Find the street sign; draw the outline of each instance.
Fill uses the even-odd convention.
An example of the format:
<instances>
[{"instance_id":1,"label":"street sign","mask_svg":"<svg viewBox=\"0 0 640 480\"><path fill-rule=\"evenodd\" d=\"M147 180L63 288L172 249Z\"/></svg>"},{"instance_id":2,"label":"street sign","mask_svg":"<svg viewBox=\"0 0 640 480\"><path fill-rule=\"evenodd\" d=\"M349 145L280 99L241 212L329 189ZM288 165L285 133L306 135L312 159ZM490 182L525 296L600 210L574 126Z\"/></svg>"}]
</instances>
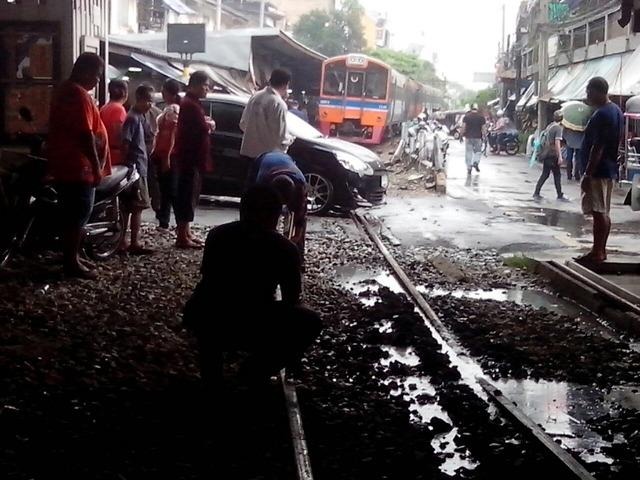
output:
<instances>
[{"instance_id":1,"label":"street sign","mask_svg":"<svg viewBox=\"0 0 640 480\"><path fill-rule=\"evenodd\" d=\"M187 55L191 55L195 53L205 53L205 43L206 35L205 24L167 24L167 52L172 53L178 53Z\"/></svg>"},{"instance_id":2,"label":"street sign","mask_svg":"<svg viewBox=\"0 0 640 480\"><path fill-rule=\"evenodd\" d=\"M549 5L548 15L550 23L561 23L565 21L569 18L570 14L570 7L567 3L554 2L550 2Z\"/></svg>"}]
</instances>

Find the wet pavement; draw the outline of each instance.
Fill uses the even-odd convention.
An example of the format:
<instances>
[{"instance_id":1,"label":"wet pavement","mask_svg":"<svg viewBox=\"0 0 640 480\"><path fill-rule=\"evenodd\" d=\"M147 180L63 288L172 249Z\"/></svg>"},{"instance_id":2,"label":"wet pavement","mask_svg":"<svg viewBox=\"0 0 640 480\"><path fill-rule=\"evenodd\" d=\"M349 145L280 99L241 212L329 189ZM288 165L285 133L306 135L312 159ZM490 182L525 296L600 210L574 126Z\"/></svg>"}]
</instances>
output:
<instances>
[{"instance_id":1,"label":"wet pavement","mask_svg":"<svg viewBox=\"0 0 640 480\"><path fill-rule=\"evenodd\" d=\"M541 169L537 164L531 169L523 155L509 157L505 155L483 158L480 166L481 172L467 176L463 145L454 141L447 163L447 194L443 195L398 191L388 197L386 204L371 210L403 244L413 246L449 246L461 248L495 249L504 254L525 254L539 259L568 258L587 251L591 245L591 221L580 212L580 188L578 183L563 178L563 189L570 202L557 201L552 179L548 180L542 191L543 201L533 201L532 194ZM613 226L610 244L613 259L632 260L640 254L638 235L640 231L640 215L622 204L626 190L616 190L613 200L612 212Z\"/></svg>"}]
</instances>

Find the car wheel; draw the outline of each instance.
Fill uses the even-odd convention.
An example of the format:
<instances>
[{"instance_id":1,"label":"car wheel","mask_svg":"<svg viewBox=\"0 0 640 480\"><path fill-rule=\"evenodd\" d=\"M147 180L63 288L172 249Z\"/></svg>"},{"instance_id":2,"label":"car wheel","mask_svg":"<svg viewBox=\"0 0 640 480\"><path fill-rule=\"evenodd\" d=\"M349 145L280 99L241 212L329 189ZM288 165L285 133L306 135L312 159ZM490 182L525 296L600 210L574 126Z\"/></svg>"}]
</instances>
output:
<instances>
[{"instance_id":1,"label":"car wheel","mask_svg":"<svg viewBox=\"0 0 640 480\"><path fill-rule=\"evenodd\" d=\"M331 208L333 199L334 190L332 182L322 174L315 172L311 172L304 175L308 185L307 203L308 209L308 213L318 215L325 213Z\"/></svg>"}]
</instances>

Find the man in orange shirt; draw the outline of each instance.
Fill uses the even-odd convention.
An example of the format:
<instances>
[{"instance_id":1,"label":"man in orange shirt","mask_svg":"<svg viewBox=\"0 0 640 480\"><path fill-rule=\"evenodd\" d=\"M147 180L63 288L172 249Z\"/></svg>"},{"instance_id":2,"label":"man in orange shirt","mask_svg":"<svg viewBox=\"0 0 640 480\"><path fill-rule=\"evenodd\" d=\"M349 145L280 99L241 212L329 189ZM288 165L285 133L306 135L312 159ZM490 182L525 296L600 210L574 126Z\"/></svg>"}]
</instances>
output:
<instances>
[{"instance_id":1,"label":"man in orange shirt","mask_svg":"<svg viewBox=\"0 0 640 480\"><path fill-rule=\"evenodd\" d=\"M122 139L121 138L123 125L127 115L124 105L128 98L128 86L126 82L122 80L111 80L108 87L110 101L100 109L100 116L104 124L107 131L109 141L110 159L112 165L118 165L123 163L121 152Z\"/></svg>"},{"instance_id":2,"label":"man in orange shirt","mask_svg":"<svg viewBox=\"0 0 640 480\"><path fill-rule=\"evenodd\" d=\"M79 255L83 236L83 229L90 217L95 197L95 188L103 177L110 174L111 170L107 131L100 117L99 110L88 92L96 87L104 71L104 61L95 54L86 52L80 55L74 65L70 78L60 85L51 102L47 152L50 173L55 182L62 214L64 266L65 275L88 279L96 278L95 272L90 270L80 259Z\"/></svg>"}]
</instances>

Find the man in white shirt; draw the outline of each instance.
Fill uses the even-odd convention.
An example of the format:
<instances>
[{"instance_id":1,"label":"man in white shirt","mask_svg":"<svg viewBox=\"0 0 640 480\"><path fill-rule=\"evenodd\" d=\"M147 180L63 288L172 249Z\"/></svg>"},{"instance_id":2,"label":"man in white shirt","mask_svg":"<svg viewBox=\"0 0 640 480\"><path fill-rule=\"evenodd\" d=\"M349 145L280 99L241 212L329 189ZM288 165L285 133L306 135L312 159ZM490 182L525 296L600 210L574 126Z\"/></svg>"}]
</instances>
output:
<instances>
[{"instance_id":1,"label":"man in white shirt","mask_svg":"<svg viewBox=\"0 0 640 480\"><path fill-rule=\"evenodd\" d=\"M255 94L249 101L243 113L239 126L244 133L240 154L247 159L249 165L247 185L253 184L259 168L256 161L261 155L275 151L286 152L290 142L287 133L287 123L286 118L288 109L285 101L291 79L290 72L276 68L271 74L269 85Z\"/></svg>"}]
</instances>

